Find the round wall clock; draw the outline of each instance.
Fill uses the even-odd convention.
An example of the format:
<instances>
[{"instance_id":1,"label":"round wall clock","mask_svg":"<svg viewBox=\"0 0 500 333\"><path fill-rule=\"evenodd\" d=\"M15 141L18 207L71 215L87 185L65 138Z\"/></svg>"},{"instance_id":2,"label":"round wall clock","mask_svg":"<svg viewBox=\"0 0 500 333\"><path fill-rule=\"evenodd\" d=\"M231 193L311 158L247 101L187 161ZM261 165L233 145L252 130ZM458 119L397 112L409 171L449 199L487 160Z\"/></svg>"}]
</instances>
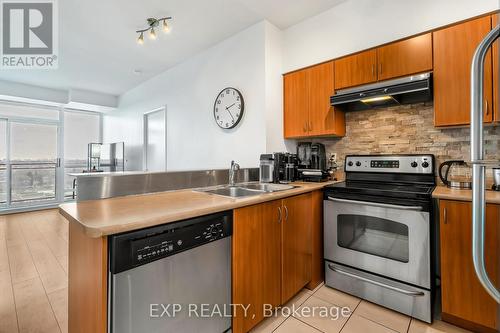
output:
<instances>
[{"instance_id":1,"label":"round wall clock","mask_svg":"<svg viewBox=\"0 0 500 333\"><path fill-rule=\"evenodd\" d=\"M221 91L218 95L215 101L214 106L214 118L218 126L224 129L230 129L235 127L239 123L243 116L244 108L244 101L241 92L234 88L228 87Z\"/></svg>"}]
</instances>

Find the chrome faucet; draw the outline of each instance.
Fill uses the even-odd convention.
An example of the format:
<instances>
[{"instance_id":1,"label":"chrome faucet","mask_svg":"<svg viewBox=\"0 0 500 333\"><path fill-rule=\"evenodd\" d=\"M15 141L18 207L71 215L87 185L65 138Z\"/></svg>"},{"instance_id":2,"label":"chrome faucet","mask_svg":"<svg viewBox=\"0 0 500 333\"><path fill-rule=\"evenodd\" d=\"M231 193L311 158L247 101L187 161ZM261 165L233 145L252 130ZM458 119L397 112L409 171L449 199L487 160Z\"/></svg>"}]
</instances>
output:
<instances>
[{"instance_id":1,"label":"chrome faucet","mask_svg":"<svg viewBox=\"0 0 500 333\"><path fill-rule=\"evenodd\" d=\"M230 186L234 186L235 184L235 171L239 170L240 168L239 164L237 162L236 164L234 160L232 161L231 162L231 166L229 170L229 184Z\"/></svg>"}]
</instances>

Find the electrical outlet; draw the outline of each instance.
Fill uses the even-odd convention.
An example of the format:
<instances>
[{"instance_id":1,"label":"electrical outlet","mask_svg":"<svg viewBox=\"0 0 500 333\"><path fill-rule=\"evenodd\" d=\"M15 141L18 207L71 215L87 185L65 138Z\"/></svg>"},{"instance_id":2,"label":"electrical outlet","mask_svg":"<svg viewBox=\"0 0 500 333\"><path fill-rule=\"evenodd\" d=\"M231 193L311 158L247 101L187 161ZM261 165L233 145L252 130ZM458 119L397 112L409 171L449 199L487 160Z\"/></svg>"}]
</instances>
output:
<instances>
[{"instance_id":1,"label":"electrical outlet","mask_svg":"<svg viewBox=\"0 0 500 333\"><path fill-rule=\"evenodd\" d=\"M335 162L337 161L337 155L336 153L332 153L330 156L330 161Z\"/></svg>"}]
</instances>

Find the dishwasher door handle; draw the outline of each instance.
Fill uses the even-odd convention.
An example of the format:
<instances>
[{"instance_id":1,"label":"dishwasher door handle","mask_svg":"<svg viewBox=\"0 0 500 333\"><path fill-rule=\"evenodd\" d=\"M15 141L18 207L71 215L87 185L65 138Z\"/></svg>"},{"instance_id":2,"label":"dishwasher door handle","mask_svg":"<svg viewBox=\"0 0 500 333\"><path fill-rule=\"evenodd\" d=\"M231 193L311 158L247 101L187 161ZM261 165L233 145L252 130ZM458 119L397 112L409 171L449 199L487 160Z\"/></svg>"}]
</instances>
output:
<instances>
[{"instance_id":1,"label":"dishwasher door handle","mask_svg":"<svg viewBox=\"0 0 500 333\"><path fill-rule=\"evenodd\" d=\"M340 274L350 277L387 289L412 297L418 297L426 295L424 292L418 291L407 290L391 285L370 279L366 277L360 276L343 270L338 268L331 264L328 264L328 268L333 271Z\"/></svg>"},{"instance_id":2,"label":"dishwasher door handle","mask_svg":"<svg viewBox=\"0 0 500 333\"><path fill-rule=\"evenodd\" d=\"M362 201L343 199L335 198L328 196L328 200L331 201L343 203L348 203L352 204L365 205L383 208L395 209L413 211L420 211L424 210L422 206L403 206L399 205L387 204L372 202Z\"/></svg>"}]
</instances>

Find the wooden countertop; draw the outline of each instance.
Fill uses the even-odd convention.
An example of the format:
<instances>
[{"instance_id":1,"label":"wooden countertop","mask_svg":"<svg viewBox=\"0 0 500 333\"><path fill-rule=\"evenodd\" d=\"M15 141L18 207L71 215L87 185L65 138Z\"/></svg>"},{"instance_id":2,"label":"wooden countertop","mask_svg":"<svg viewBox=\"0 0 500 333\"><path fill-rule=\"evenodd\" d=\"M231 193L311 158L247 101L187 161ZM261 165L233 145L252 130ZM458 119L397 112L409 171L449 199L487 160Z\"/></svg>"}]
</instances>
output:
<instances>
[{"instance_id":1,"label":"wooden countertop","mask_svg":"<svg viewBox=\"0 0 500 333\"><path fill-rule=\"evenodd\" d=\"M145 228L167 223L246 206L274 200L318 190L336 182L332 181L320 183L292 183L298 187L289 190L240 198L233 198L195 191L191 189L121 197L106 199L61 204L58 211L72 223L76 223L82 226L87 236L94 238Z\"/></svg>"},{"instance_id":2,"label":"wooden countertop","mask_svg":"<svg viewBox=\"0 0 500 333\"><path fill-rule=\"evenodd\" d=\"M472 201L472 191L465 189L455 189L449 188L445 186L437 186L432 194L433 198L442 199L462 201ZM486 190L486 203L500 204L500 192L498 191Z\"/></svg>"}]
</instances>

